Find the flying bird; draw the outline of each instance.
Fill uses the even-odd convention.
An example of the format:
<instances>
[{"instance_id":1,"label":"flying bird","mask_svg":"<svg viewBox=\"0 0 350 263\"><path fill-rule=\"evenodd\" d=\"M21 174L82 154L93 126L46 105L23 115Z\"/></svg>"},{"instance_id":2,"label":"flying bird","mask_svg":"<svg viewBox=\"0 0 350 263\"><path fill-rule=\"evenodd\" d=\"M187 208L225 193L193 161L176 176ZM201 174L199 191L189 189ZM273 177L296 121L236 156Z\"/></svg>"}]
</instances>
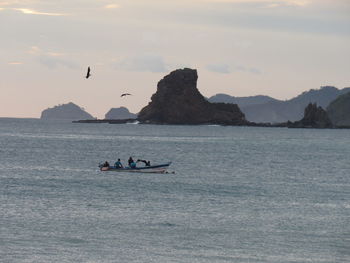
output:
<instances>
[{"instance_id":1,"label":"flying bird","mask_svg":"<svg viewBox=\"0 0 350 263\"><path fill-rule=\"evenodd\" d=\"M88 67L87 74L86 75L86 79L87 79L91 76L90 71L90 67Z\"/></svg>"},{"instance_id":2,"label":"flying bird","mask_svg":"<svg viewBox=\"0 0 350 263\"><path fill-rule=\"evenodd\" d=\"M121 95L121 97L129 95L131 95L133 94L125 93Z\"/></svg>"}]
</instances>

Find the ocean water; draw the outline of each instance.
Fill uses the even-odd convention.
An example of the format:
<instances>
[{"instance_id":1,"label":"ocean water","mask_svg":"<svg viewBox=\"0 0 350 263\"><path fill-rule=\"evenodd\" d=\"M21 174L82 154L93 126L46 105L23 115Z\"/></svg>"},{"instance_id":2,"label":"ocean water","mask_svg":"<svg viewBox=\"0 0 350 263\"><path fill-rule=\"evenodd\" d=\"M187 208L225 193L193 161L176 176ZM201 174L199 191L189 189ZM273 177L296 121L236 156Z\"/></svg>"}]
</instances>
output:
<instances>
[{"instance_id":1,"label":"ocean water","mask_svg":"<svg viewBox=\"0 0 350 263\"><path fill-rule=\"evenodd\" d=\"M31 119L0 119L0 262L236 262L317 263L350 262L350 130L333 130L200 126L178 126L86 124L75 124L68 122L54 122ZM97 167L98 163L106 160L113 162L119 157L125 163L129 156L150 160L154 163L173 161L170 170L176 174L137 174L100 172Z\"/></svg>"}]
</instances>

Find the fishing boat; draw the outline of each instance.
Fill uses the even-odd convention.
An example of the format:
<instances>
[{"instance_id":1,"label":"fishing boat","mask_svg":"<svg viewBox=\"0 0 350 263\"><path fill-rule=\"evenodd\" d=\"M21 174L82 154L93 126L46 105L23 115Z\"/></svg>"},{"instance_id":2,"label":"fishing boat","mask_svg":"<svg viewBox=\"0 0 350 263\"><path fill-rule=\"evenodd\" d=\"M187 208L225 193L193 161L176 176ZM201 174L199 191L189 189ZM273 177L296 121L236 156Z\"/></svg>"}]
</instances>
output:
<instances>
[{"instance_id":1,"label":"fishing boat","mask_svg":"<svg viewBox=\"0 0 350 263\"><path fill-rule=\"evenodd\" d=\"M112 166L108 166L106 167L102 165L104 164L99 164L100 171L106 171L125 172L144 173L167 173L167 170L171 164L171 162L167 162L167 163L160 164L147 166L133 167L134 168L129 167L117 168L119 167Z\"/></svg>"}]
</instances>

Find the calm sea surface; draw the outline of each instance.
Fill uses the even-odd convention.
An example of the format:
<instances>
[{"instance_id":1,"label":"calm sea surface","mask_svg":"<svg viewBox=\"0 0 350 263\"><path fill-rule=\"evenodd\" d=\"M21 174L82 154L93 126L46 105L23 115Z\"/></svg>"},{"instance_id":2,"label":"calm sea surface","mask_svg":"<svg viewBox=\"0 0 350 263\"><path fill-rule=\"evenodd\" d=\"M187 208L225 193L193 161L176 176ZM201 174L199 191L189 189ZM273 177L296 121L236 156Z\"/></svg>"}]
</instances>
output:
<instances>
[{"instance_id":1,"label":"calm sea surface","mask_svg":"<svg viewBox=\"0 0 350 263\"><path fill-rule=\"evenodd\" d=\"M53 122L30 119L0 119L0 262L227 262L274 262L278 263L321 262L350 262L350 130L327 130L204 126L165 126L143 125L75 124L68 122ZM129 156L150 160L154 163L173 161L170 170L176 174L136 174L102 173L96 168L99 162L107 160L113 162L119 157L125 163Z\"/></svg>"}]
</instances>

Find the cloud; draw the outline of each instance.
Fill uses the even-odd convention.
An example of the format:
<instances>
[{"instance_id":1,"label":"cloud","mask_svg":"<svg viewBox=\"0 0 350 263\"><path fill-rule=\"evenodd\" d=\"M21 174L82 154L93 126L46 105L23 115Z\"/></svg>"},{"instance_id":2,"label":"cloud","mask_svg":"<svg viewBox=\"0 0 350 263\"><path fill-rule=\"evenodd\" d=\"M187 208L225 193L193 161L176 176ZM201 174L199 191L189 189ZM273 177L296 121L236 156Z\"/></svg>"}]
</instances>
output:
<instances>
[{"instance_id":1,"label":"cloud","mask_svg":"<svg viewBox=\"0 0 350 263\"><path fill-rule=\"evenodd\" d=\"M50 69L55 69L59 67L63 67L73 69L77 69L79 66L74 62L66 59L54 57L47 55L43 55L39 56L39 62Z\"/></svg>"},{"instance_id":2,"label":"cloud","mask_svg":"<svg viewBox=\"0 0 350 263\"><path fill-rule=\"evenodd\" d=\"M253 74L258 74L258 75L262 74L262 71L256 68L248 68L248 72L249 72Z\"/></svg>"},{"instance_id":3,"label":"cloud","mask_svg":"<svg viewBox=\"0 0 350 263\"><path fill-rule=\"evenodd\" d=\"M64 59L64 53L49 51L51 52L47 52L43 50L37 46L32 46L28 51L28 53L36 57L40 63L41 64L51 69L54 69L60 67L64 67L68 68L75 69L79 67L76 63L68 59Z\"/></svg>"},{"instance_id":4,"label":"cloud","mask_svg":"<svg viewBox=\"0 0 350 263\"><path fill-rule=\"evenodd\" d=\"M13 8L13 10L19 11L23 13L23 14L38 15L55 16L66 16L69 14L60 13L56 13L40 12L32 9L20 8Z\"/></svg>"},{"instance_id":5,"label":"cloud","mask_svg":"<svg viewBox=\"0 0 350 263\"><path fill-rule=\"evenodd\" d=\"M310 4L311 2L311 0L197 0L200 1L218 3L234 3L245 4L249 3L258 4L263 4L267 6L265 7L275 7L288 5L291 6L298 6L302 7Z\"/></svg>"},{"instance_id":6,"label":"cloud","mask_svg":"<svg viewBox=\"0 0 350 263\"><path fill-rule=\"evenodd\" d=\"M210 64L206 66L206 69L212 72L227 74L231 73L231 71L229 65L225 64Z\"/></svg>"},{"instance_id":7,"label":"cloud","mask_svg":"<svg viewBox=\"0 0 350 263\"><path fill-rule=\"evenodd\" d=\"M52 51L46 52L38 47L39 46L33 46L29 49L28 53L33 54L39 54L43 55L43 54L54 57L64 56L65 54L66 53L56 52Z\"/></svg>"},{"instance_id":8,"label":"cloud","mask_svg":"<svg viewBox=\"0 0 350 263\"><path fill-rule=\"evenodd\" d=\"M21 65L25 63L18 61L12 61L14 62L10 62L7 64L12 65Z\"/></svg>"},{"instance_id":9,"label":"cloud","mask_svg":"<svg viewBox=\"0 0 350 263\"><path fill-rule=\"evenodd\" d=\"M262 71L254 67L237 66L235 66L233 70L233 71L240 72L245 72L253 74L262 74Z\"/></svg>"},{"instance_id":10,"label":"cloud","mask_svg":"<svg viewBox=\"0 0 350 263\"><path fill-rule=\"evenodd\" d=\"M248 67L239 65L235 66L231 66L227 64L221 63L223 64L210 64L206 66L206 69L209 71L217 73L225 74L229 74L235 72L244 72L254 74L262 74L262 71L254 67Z\"/></svg>"},{"instance_id":11,"label":"cloud","mask_svg":"<svg viewBox=\"0 0 350 263\"><path fill-rule=\"evenodd\" d=\"M149 72L166 72L168 71L167 66L164 61L163 57L162 57L158 55L141 55L143 56L128 58L123 60L115 64L115 67L118 69L130 71Z\"/></svg>"},{"instance_id":12,"label":"cloud","mask_svg":"<svg viewBox=\"0 0 350 263\"><path fill-rule=\"evenodd\" d=\"M120 5L116 4L107 4L109 5L105 5L104 8L109 9L113 9L120 8Z\"/></svg>"},{"instance_id":13,"label":"cloud","mask_svg":"<svg viewBox=\"0 0 350 263\"><path fill-rule=\"evenodd\" d=\"M28 51L29 54L37 54L41 52L41 49L40 48L36 46L32 46Z\"/></svg>"},{"instance_id":14,"label":"cloud","mask_svg":"<svg viewBox=\"0 0 350 263\"><path fill-rule=\"evenodd\" d=\"M7 1L2 1L0 2L0 6L5 6L22 5L26 5L36 3L40 0L9 0Z\"/></svg>"},{"instance_id":15,"label":"cloud","mask_svg":"<svg viewBox=\"0 0 350 263\"><path fill-rule=\"evenodd\" d=\"M54 57L57 57L65 55L63 54L65 53L51 52L47 52L47 55Z\"/></svg>"},{"instance_id":16,"label":"cloud","mask_svg":"<svg viewBox=\"0 0 350 263\"><path fill-rule=\"evenodd\" d=\"M337 7L332 10L330 4L326 6L313 4L310 8L306 8L307 2L271 1L253 1L249 2L237 1L224 3L220 6L215 1L215 6L206 6L207 9L199 7L197 11L193 12L189 9L187 14L174 11L174 18L169 14L169 20L173 18L178 23L206 26L260 30L275 32L284 32L316 34L345 35L350 35L349 17L344 8ZM296 6L303 7L303 10L297 10L291 7L292 3ZM216 12L210 11L209 7L213 8ZM284 10L276 9L278 7L284 7Z\"/></svg>"}]
</instances>

